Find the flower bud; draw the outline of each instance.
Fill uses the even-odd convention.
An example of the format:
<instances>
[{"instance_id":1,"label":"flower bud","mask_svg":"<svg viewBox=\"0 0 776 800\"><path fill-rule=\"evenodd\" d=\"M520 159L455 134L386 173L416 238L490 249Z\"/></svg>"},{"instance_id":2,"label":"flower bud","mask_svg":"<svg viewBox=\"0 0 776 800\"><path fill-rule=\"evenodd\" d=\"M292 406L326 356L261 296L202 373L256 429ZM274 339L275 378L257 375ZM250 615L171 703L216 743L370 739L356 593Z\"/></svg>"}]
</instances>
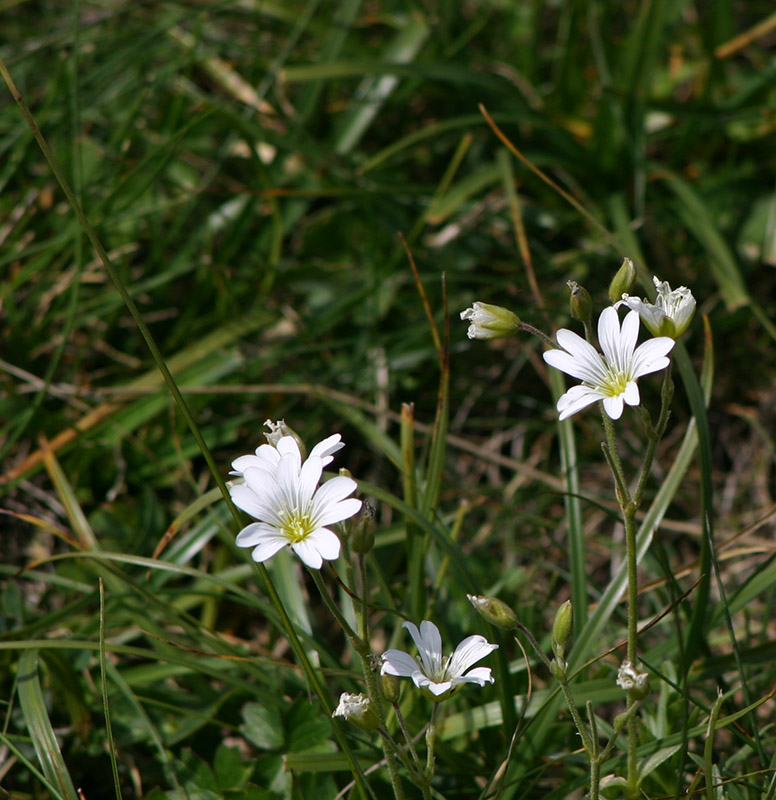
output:
<instances>
[{"instance_id":1,"label":"flower bud","mask_svg":"<svg viewBox=\"0 0 776 800\"><path fill-rule=\"evenodd\" d=\"M520 320L514 313L503 307L479 302L474 302L472 307L466 309L460 313L460 319L471 321L466 335L471 339L486 339L503 338L511 336L519 330Z\"/></svg>"},{"instance_id":2,"label":"flower bud","mask_svg":"<svg viewBox=\"0 0 776 800\"><path fill-rule=\"evenodd\" d=\"M566 652L566 648L571 638L573 627L573 608L571 600L567 600L558 608L553 622L552 633L552 649L555 655L559 659L564 659Z\"/></svg>"},{"instance_id":3,"label":"flower bud","mask_svg":"<svg viewBox=\"0 0 776 800\"><path fill-rule=\"evenodd\" d=\"M361 555L366 555L371 551L374 545L375 537L375 510L372 504L368 501L364 501L361 511L358 516L353 522L350 531L350 546L354 553Z\"/></svg>"},{"instance_id":4,"label":"flower bud","mask_svg":"<svg viewBox=\"0 0 776 800\"><path fill-rule=\"evenodd\" d=\"M340 699L339 704L331 716L335 717L340 716L361 729L368 732L374 731L379 725L378 715L371 702L370 698L361 693L355 694L342 693Z\"/></svg>"},{"instance_id":5,"label":"flower bud","mask_svg":"<svg viewBox=\"0 0 776 800\"><path fill-rule=\"evenodd\" d=\"M496 626L506 630L513 630L517 624L517 615L507 604L495 597L483 596L479 596L467 594L467 598L480 615L487 621Z\"/></svg>"},{"instance_id":6,"label":"flower bud","mask_svg":"<svg viewBox=\"0 0 776 800\"><path fill-rule=\"evenodd\" d=\"M613 304L621 300L623 294L629 293L633 287L637 276L635 266L630 258L624 258L621 266L610 283L609 292L609 298Z\"/></svg>"},{"instance_id":7,"label":"flower bud","mask_svg":"<svg viewBox=\"0 0 776 800\"><path fill-rule=\"evenodd\" d=\"M382 693L386 701L392 704L398 703L400 692L400 682L398 677L394 675L386 673L382 673L380 676Z\"/></svg>"},{"instance_id":8,"label":"flower bud","mask_svg":"<svg viewBox=\"0 0 776 800\"><path fill-rule=\"evenodd\" d=\"M587 325L591 323L593 306L591 296L587 290L574 281L568 281L567 284L570 290L570 311L572 318Z\"/></svg>"}]
</instances>

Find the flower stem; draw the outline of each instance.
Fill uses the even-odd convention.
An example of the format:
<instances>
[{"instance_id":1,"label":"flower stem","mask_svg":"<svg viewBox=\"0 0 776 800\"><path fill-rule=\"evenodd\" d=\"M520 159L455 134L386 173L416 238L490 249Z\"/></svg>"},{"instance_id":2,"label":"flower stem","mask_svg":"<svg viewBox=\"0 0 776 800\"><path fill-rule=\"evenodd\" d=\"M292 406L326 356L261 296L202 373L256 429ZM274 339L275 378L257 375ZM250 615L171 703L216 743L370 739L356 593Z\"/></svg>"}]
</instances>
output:
<instances>
[{"instance_id":1,"label":"flower stem","mask_svg":"<svg viewBox=\"0 0 776 800\"><path fill-rule=\"evenodd\" d=\"M322 598L330 611L340 625L344 632L348 637L352 645L360 656L365 657L369 655L370 649L367 643L355 633L350 625L334 601L325 584L321 575L320 570L309 568L308 570L311 575Z\"/></svg>"}]
</instances>

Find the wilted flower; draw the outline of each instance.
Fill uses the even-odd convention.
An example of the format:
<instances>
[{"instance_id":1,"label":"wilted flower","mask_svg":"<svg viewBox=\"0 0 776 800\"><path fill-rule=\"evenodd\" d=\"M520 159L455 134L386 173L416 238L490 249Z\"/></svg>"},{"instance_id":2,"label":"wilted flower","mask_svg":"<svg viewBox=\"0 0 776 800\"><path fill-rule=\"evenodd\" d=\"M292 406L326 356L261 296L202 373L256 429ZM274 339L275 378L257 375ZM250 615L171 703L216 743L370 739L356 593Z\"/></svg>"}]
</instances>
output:
<instances>
[{"instance_id":1,"label":"wilted flower","mask_svg":"<svg viewBox=\"0 0 776 800\"><path fill-rule=\"evenodd\" d=\"M361 693L356 694L342 693L337 707L333 713L333 717L341 717L365 731L370 732L375 730L379 725L378 715L371 702L370 698Z\"/></svg>"},{"instance_id":2,"label":"wilted flower","mask_svg":"<svg viewBox=\"0 0 776 800\"><path fill-rule=\"evenodd\" d=\"M488 643L483 636L473 635L464 639L450 656L443 658L441 636L436 625L427 620L421 622L420 629L411 622L404 622L403 626L409 631L418 649L419 660L400 650L390 649L383 653L381 673L403 677L411 677L414 683L428 697L436 702L446 699L465 683L476 683L481 686L494 681L490 668L478 667L467 672L471 666L499 647L495 644Z\"/></svg>"},{"instance_id":3,"label":"wilted flower","mask_svg":"<svg viewBox=\"0 0 776 800\"><path fill-rule=\"evenodd\" d=\"M636 380L644 375L664 369L670 363L667 354L674 347L674 340L668 337L654 338L636 347L639 327L639 314L634 311L628 312L621 326L615 307L607 307L599 316L598 337L603 354L599 353L590 343L572 331L565 329L558 330L556 337L561 348L543 352L543 359L551 366L583 381L581 385L572 387L558 400L557 407L561 421L601 399L609 418L616 420L621 416L625 403L635 407L641 400Z\"/></svg>"},{"instance_id":4,"label":"wilted flower","mask_svg":"<svg viewBox=\"0 0 776 800\"><path fill-rule=\"evenodd\" d=\"M243 456L233 461L234 473L243 477L243 482L230 486L230 495L236 505L259 521L248 525L238 534L236 542L239 547L253 547L252 559L263 563L288 544L309 568L320 569L323 560L335 560L340 554L340 539L327 526L340 522L356 514L361 507L361 500L347 497L358 487L354 479L343 476L335 477L319 487L323 467L332 460L332 453L341 448L340 435L336 434L317 444L303 464L298 443L291 435L279 439L276 447L261 445L255 455Z\"/></svg>"},{"instance_id":5,"label":"wilted flower","mask_svg":"<svg viewBox=\"0 0 776 800\"><path fill-rule=\"evenodd\" d=\"M460 319L471 321L466 335L471 339L484 339L503 338L513 335L519 328L519 319L514 313L503 307L479 302L474 302L472 307L466 309L460 313Z\"/></svg>"},{"instance_id":6,"label":"wilted flower","mask_svg":"<svg viewBox=\"0 0 776 800\"><path fill-rule=\"evenodd\" d=\"M616 682L623 690L633 695L635 699L643 699L649 693L649 678L648 673L638 670L630 660L625 660L621 665L618 671Z\"/></svg>"},{"instance_id":7,"label":"wilted flower","mask_svg":"<svg viewBox=\"0 0 776 800\"><path fill-rule=\"evenodd\" d=\"M655 304L626 294L622 294L622 299L617 305L623 304L634 311L638 312L645 325L654 336L666 336L676 339L686 331L695 313L696 303L691 291L686 287L682 286L672 291L668 282L662 282L656 277L652 277L657 293Z\"/></svg>"}]
</instances>

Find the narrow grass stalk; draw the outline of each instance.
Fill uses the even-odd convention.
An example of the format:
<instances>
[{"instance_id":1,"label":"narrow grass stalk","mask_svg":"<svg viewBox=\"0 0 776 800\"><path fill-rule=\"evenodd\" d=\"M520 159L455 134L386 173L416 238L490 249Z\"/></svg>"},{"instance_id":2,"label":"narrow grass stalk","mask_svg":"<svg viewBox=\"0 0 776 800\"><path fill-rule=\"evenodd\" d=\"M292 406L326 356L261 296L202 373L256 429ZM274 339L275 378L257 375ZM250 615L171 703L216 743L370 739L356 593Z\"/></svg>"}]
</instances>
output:
<instances>
[{"instance_id":1,"label":"narrow grass stalk","mask_svg":"<svg viewBox=\"0 0 776 800\"><path fill-rule=\"evenodd\" d=\"M99 654L101 681L101 689L106 729L108 750L117 800L122 800L119 775L115 749L115 743L112 730L106 668L105 633L105 596L103 579L99 578L100 607L99 628Z\"/></svg>"}]
</instances>

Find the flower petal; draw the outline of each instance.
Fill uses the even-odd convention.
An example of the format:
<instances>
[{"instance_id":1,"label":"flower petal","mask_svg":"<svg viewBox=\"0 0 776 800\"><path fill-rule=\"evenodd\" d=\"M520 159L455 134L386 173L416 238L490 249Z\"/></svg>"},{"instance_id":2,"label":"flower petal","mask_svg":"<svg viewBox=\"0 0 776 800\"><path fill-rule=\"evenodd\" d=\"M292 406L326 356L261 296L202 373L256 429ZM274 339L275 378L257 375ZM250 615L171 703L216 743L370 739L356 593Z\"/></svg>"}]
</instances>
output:
<instances>
[{"instance_id":1,"label":"flower petal","mask_svg":"<svg viewBox=\"0 0 776 800\"><path fill-rule=\"evenodd\" d=\"M602 398L605 411L612 420L616 420L620 418L622 414L624 406L623 398L622 394Z\"/></svg>"},{"instance_id":2,"label":"flower petal","mask_svg":"<svg viewBox=\"0 0 776 800\"><path fill-rule=\"evenodd\" d=\"M403 626L409 631L418 649L424 673L429 676L433 675L441 669L442 661L442 642L440 633L436 625L428 620L423 620L419 630L412 622L404 622Z\"/></svg>"},{"instance_id":3,"label":"flower petal","mask_svg":"<svg viewBox=\"0 0 776 800\"><path fill-rule=\"evenodd\" d=\"M277 504L275 497L276 492L268 491L263 494L257 494L248 484L239 484L230 487L230 495L235 505L256 519L279 527L281 523L276 513Z\"/></svg>"},{"instance_id":4,"label":"flower petal","mask_svg":"<svg viewBox=\"0 0 776 800\"><path fill-rule=\"evenodd\" d=\"M637 385L635 381L629 381L622 395L624 402L631 406L638 406L640 402L640 393Z\"/></svg>"},{"instance_id":5,"label":"flower petal","mask_svg":"<svg viewBox=\"0 0 776 800\"><path fill-rule=\"evenodd\" d=\"M362 500L351 498L319 509L316 503L314 514L316 524L321 525L328 525L340 522L344 520L352 517L360 511L362 504Z\"/></svg>"},{"instance_id":6,"label":"flower petal","mask_svg":"<svg viewBox=\"0 0 776 800\"><path fill-rule=\"evenodd\" d=\"M339 537L332 531L324 527L320 527L311 533L305 540L315 547L324 560L335 560L339 557L341 545Z\"/></svg>"},{"instance_id":7,"label":"flower petal","mask_svg":"<svg viewBox=\"0 0 776 800\"><path fill-rule=\"evenodd\" d=\"M315 505L322 507L329 504L334 504L342 500L355 491L357 487L356 481L346 476L337 476L320 486L315 495Z\"/></svg>"},{"instance_id":8,"label":"flower petal","mask_svg":"<svg viewBox=\"0 0 776 800\"><path fill-rule=\"evenodd\" d=\"M345 446L341 439L341 434L333 434L315 445L309 455L320 457L324 467L328 465L333 459L333 454L341 449Z\"/></svg>"},{"instance_id":9,"label":"flower petal","mask_svg":"<svg viewBox=\"0 0 776 800\"><path fill-rule=\"evenodd\" d=\"M268 537L259 543L253 550L251 554L252 559L257 563L261 563L267 560L276 554L276 553L289 543L284 537L275 536L273 537Z\"/></svg>"},{"instance_id":10,"label":"flower petal","mask_svg":"<svg viewBox=\"0 0 776 800\"><path fill-rule=\"evenodd\" d=\"M381 674L386 674L401 677L412 677L416 672L420 673L420 666L418 661L405 652L395 649L389 649L382 654L382 661Z\"/></svg>"},{"instance_id":11,"label":"flower petal","mask_svg":"<svg viewBox=\"0 0 776 800\"><path fill-rule=\"evenodd\" d=\"M451 680L454 686L463 683L476 683L483 687L487 683L494 683L494 680L491 668L481 667L470 670L466 675L455 677Z\"/></svg>"},{"instance_id":12,"label":"flower petal","mask_svg":"<svg viewBox=\"0 0 776 800\"><path fill-rule=\"evenodd\" d=\"M236 545L239 547L252 547L269 538L277 538L282 539L283 544L287 544L287 539L283 536L279 534L275 528L262 522L256 522L248 525L239 532L236 538Z\"/></svg>"},{"instance_id":13,"label":"flower petal","mask_svg":"<svg viewBox=\"0 0 776 800\"><path fill-rule=\"evenodd\" d=\"M597 352L593 351L594 355L588 358L589 354L583 356L570 354L562 350L556 349L545 351L542 355L545 362L556 369L583 381L593 384L600 384L605 378L605 372L603 360Z\"/></svg>"},{"instance_id":14,"label":"flower petal","mask_svg":"<svg viewBox=\"0 0 776 800\"><path fill-rule=\"evenodd\" d=\"M458 645L451 658L447 667L447 671L449 675L456 676L462 675L474 664L498 648L498 644L491 644L482 635L473 635L466 638Z\"/></svg>"},{"instance_id":15,"label":"flower petal","mask_svg":"<svg viewBox=\"0 0 776 800\"><path fill-rule=\"evenodd\" d=\"M454 681L448 680L437 682L429 679L425 676L422 676L420 681L415 681L416 685L420 688L424 687L430 691L433 695L438 696L447 692L454 686Z\"/></svg>"},{"instance_id":16,"label":"flower petal","mask_svg":"<svg viewBox=\"0 0 776 800\"><path fill-rule=\"evenodd\" d=\"M321 569L323 560L318 548L309 535L307 537L299 541L293 543L291 546L294 551L299 557L305 565L312 569Z\"/></svg>"},{"instance_id":17,"label":"flower petal","mask_svg":"<svg viewBox=\"0 0 776 800\"><path fill-rule=\"evenodd\" d=\"M633 379L664 369L668 366L669 360L666 356L672 349L675 343L674 339L667 337L656 337L641 344L634 353L631 367Z\"/></svg>"},{"instance_id":18,"label":"flower petal","mask_svg":"<svg viewBox=\"0 0 776 800\"><path fill-rule=\"evenodd\" d=\"M563 420L587 407L597 401L603 399L604 395L601 391L584 385L581 385L572 387L558 399L557 408L559 415L559 420Z\"/></svg>"}]
</instances>

